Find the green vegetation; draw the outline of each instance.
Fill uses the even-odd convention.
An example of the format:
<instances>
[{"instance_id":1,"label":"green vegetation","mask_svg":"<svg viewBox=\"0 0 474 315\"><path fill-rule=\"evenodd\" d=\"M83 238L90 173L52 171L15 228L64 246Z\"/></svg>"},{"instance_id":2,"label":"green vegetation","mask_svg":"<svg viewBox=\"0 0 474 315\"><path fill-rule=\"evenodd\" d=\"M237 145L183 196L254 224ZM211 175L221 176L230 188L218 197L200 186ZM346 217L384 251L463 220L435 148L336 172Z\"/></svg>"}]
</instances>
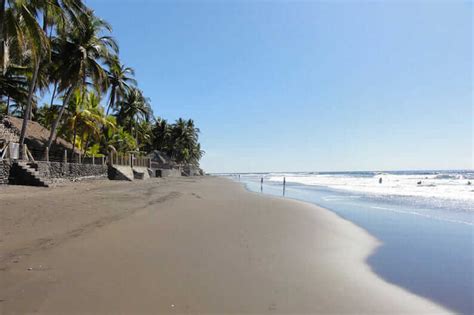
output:
<instances>
[{"instance_id":1,"label":"green vegetation","mask_svg":"<svg viewBox=\"0 0 474 315\"><path fill-rule=\"evenodd\" d=\"M198 165L203 154L198 139L199 129L195 127L193 120L178 119L173 125L163 119L154 117L150 101L139 88L132 68L121 63L117 41L111 36L112 27L98 16L80 0L0 0L0 115L13 115L24 119L19 142L24 143L26 128L29 120L37 121L51 131L46 147L50 148L56 137L60 136L71 142L75 149L82 151L84 155L105 154L110 144L120 152L137 151L145 153L154 150L159 150L173 158L178 163ZM51 97L47 104L38 104L48 90Z\"/></svg>"}]
</instances>

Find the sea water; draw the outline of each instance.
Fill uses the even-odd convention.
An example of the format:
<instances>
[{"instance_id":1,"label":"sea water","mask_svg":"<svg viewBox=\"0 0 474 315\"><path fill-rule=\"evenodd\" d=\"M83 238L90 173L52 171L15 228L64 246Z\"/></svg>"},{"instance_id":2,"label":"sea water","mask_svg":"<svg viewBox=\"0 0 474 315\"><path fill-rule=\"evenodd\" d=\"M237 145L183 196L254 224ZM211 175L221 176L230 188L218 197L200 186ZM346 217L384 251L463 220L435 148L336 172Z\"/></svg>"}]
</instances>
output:
<instances>
[{"instance_id":1,"label":"sea water","mask_svg":"<svg viewBox=\"0 0 474 315\"><path fill-rule=\"evenodd\" d=\"M474 314L474 170L459 171L348 172L263 173L243 174L221 174L242 182L249 190L311 202L333 211L345 219L349 220L363 228L382 242L381 246L368 258L367 262L374 272L387 281L402 287L413 293L429 299L457 313ZM283 191L283 177L287 182Z\"/></svg>"}]
</instances>

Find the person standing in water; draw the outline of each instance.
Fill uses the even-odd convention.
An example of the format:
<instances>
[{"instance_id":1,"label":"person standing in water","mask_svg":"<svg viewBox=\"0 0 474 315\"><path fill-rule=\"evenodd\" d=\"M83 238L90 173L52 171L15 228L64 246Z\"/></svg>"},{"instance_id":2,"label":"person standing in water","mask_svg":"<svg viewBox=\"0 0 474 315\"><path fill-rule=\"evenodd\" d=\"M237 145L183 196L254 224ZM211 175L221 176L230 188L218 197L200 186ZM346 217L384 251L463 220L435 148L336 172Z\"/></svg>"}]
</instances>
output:
<instances>
[{"instance_id":1,"label":"person standing in water","mask_svg":"<svg viewBox=\"0 0 474 315\"><path fill-rule=\"evenodd\" d=\"M285 196L286 184L286 177L284 177L283 180L283 196Z\"/></svg>"},{"instance_id":2,"label":"person standing in water","mask_svg":"<svg viewBox=\"0 0 474 315\"><path fill-rule=\"evenodd\" d=\"M263 177L261 177L261 191L263 191Z\"/></svg>"}]
</instances>

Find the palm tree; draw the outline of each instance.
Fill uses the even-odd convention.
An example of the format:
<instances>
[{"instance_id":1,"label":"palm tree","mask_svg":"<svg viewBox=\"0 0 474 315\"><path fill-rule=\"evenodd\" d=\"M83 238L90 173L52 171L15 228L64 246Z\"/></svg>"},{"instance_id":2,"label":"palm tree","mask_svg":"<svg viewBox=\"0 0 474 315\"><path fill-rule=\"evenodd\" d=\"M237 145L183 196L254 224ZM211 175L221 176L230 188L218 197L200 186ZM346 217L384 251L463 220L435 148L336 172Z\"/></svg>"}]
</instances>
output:
<instances>
[{"instance_id":1,"label":"palm tree","mask_svg":"<svg viewBox=\"0 0 474 315\"><path fill-rule=\"evenodd\" d=\"M54 40L54 53L55 61L58 65L57 77L58 79L58 91L64 93L64 98L63 103L56 119L52 124L50 136L47 143L47 147L49 150L56 134L56 130L64 112L65 108L76 89L86 85L87 79L91 80L93 85L97 91L102 91L106 89L107 85L107 74L102 64L110 60L112 54L118 52L118 47L113 37L101 35L104 31L111 31L111 26L104 21L94 16L92 12L87 12L80 17L81 23L81 27L68 27L64 33Z\"/></svg>"},{"instance_id":2,"label":"palm tree","mask_svg":"<svg viewBox=\"0 0 474 315\"><path fill-rule=\"evenodd\" d=\"M1 73L4 75L11 60L9 51L16 48L17 55L23 54L25 48L29 49L36 58L40 54L47 45L47 41L43 34L42 30L35 17L37 12L31 11L31 7L26 1L14 0L0 0L0 65Z\"/></svg>"},{"instance_id":3,"label":"palm tree","mask_svg":"<svg viewBox=\"0 0 474 315\"><path fill-rule=\"evenodd\" d=\"M136 125L135 130L137 142L140 151L149 151L152 141L152 126L150 122L148 121L141 121Z\"/></svg>"},{"instance_id":4,"label":"palm tree","mask_svg":"<svg viewBox=\"0 0 474 315\"><path fill-rule=\"evenodd\" d=\"M118 103L119 110L117 114L117 119L120 125L127 126L129 133L133 135L134 130L138 124L144 121L149 122L152 117L152 111L150 103L148 98L144 97L142 91L137 88L131 88L128 94L126 94L125 98Z\"/></svg>"},{"instance_id":5,"label":"palm tree","mask_svg":"<svg viewBox=\"0 0 474 315\"><path fill-rule=\"evenodd\" d=\"M28 95L24 114L22 127L20 135L20 150L22 150L26 132L27 124L30 117L36 85L36 81L38 77L40 61L43 55L46 55L49 59L50 46L46 35L36 19L37 13L34 6L28 5L23 1L10 1L10 11L17 16L18 28L24 31L15 31L16 39L19 44L23 44L28 48L30 61L33 66L32 76L29 84ZM3 53L4 62L3 66L5 69L6 65L5 60L6 56L5 49L0 53Z\"/></svg>"},{"instance_id":6,"label":"palm tree","mask_svg":"<svg viewBox=\"0 0 474 315\"><path fill-rule=\"evenodd\" d=\"M44 104L43 106L39 107L34 117L34 120L38 122L41 125L46 128L49 128L54 120L56 119L58 112L58 110L59 106L54 105L52 106L48 104Z\"/></svg>"},{"instance_id":7,"label":"palm tree","mask_svg":"<svg viewBox=\"0 0 474 315\"><path fill-rule=\"evenodd\" d=\"M117 151L124 153L128 151L134 151L138 148L137 147L136 139L130 134L121 126L118 126L115 132L112 133L110 138L107 144L111 145L117 149Z\"/></svg>"},{"instance_id":8,"label":"palm tree","mask_svg":"<svg viewBox=\"0 0 474 315\"><path fill-rule=\"evenodd\" d=\"M161 151L167 154L171 151L169 146L171 141L170 141L172 129L170 124L168 124L167 120L157 117L154 125L151 130L152 138L152 142L151 146L153 146L148 150L156 149Z\"/></svg>"},{"instance_id":9,"label":"palm tree","mask_svg":"<svg viewBox=\"0 0 474 315\"><path fill-rule=\"evenodd\" d=\"M81 131L80 138L82 145L82 149L85 154L90 145L95 143L100 145L100 141L102 136L102 130L105 128L113 132L115 131L116 127L115 123L110 121L107 117L104 112L104 108L100 105L101 100L99 94L90 91L85 100L85 104L83 112L81 116L82 120L82 126Z\"/></svg>"},{"instance_id":10,"label":"palm tree","mask_svg":"<svg viewBox=\"0 0 474 315\"><path fill-rule=\"evenodd\" d=\"M86 151L91 137L95 139L99 139L102 125L106 124L103 113L103 109L100 105L100 98L96 93L92 92L88 93L80 90L76 90L70 100L67 112L65 115L66 120L63 129L64 129L62 133L72 139L73 148L72 157L76 146L81 150Z\"/></svg>"},{"instance_id":11,"label":"palm tree","mask_svg":"<svg viewBox=\"0 0 474 315\"><path fill-rule=\"evenodd\" d=\"M27 125L31 115L34 95L36 91L38 83L38 77L40 77L40 67L42 62L49 60L50 48L50 43L47 34L48 25L53 24L64 25L65 16L68 12L70 16L74 16L73 10L81 10L83 7L81 0L74 1L68 0L35 0L28 3L21 1L10 1L13 8L17 9L24 21L26 33L28 34L31 64L32 66L32 76L29 85L28 96L25 109L20 137L20 147L22 149L26 133ZM43 20L43 25L41 29L36 18L41 13ZM45 80L40 80L40 86L43 87L46 85Z\"/></svg>"},{"instance_id":12,"label":"palm tree","mask_svg":"<svg viewBox=\"0 0 474 315\"><path fill-rule=\"evenodd\" d=\"M28 96L28 85L27 81L26 76L28 69L25 67L17 66L13 65L9 65L6 70L5 74L0 73L0 96L4 96L7 98L4 100L0 98L0 102L5 102L5 110L4 114L9 116L10 112L10 107L13 101L17 104L25 104Z\"/></svg>"},{"instance_id":13,"label":"palm tree","mask_svg":"<svg viewBox=\"0 0 474 315\"><path fill-rule=\"evenodd\" d=\"M110 86L110 93L109 102L107 108L106 115L108 115L110 109L116 110L116 102L120 102L123 98L130 90L132 86L136 86L137 84L136 80L132 77L136 74L133 69L124 65L120 63L120 61L116 55L110 61L108 65L109 69L107 73Z\"/></svg>"}]
</instances>

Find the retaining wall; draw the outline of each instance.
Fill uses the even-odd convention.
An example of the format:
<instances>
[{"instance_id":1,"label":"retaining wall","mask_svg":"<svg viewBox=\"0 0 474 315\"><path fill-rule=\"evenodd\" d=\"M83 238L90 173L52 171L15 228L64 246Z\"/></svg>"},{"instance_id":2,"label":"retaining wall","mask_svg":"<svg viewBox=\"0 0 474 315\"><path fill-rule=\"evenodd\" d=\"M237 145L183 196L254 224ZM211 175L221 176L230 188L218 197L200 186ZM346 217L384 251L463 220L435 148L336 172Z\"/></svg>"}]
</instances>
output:
<instances>
[{"instance_id":1,"label":"retaining wall","mask_svg":"<svg viewBox=\"0 0 474 315\"><path fill-rule=\"evenodd\" d=\"M111 180L122 180L131 181L134 179L134 175L133 170L130 166L120 166L114 165L108 167L108 178Z\"/></svg>"},{"instance_id":2,"label":"retaining wall","mask_svg":"<svg viewBox=\"0 0 474 315\"><path fill-rule=\"evenodd\" d=\"M182 174L181 170L179 169L151 169L152 175L152 177L180 177Z\"/></svg>"},{"instance_id":3,"label":"retaining wall","mask_svg":"<svg viewBox=\"0 0 474 315\"><path fill-rule=\"evenodd\" d=\"M148 170L148 168L144 167L133 167L134 179L149 179L150 177Z\"/></svg>"},{"instance_id":4,"label":"retaining wall","mask_svg":"<svg viewBox=\"0 0 474 315\"><path fill-rule=\"evenodd\" d=\"M39 161L36 162L40 176L50 178L75 179L83 177L100 177L107 178L107 166L105 165L80 164L74 163L52 162Z\"/></svg>"},{"instance_id":5,"label":"retaining wall","mask_svg":"<svg viewBox=\"0 0 474 315\"><path fill-rule=\"evenodd\" d=\"M9 128L4 125L3 121L0 120L0 139L1 139L7 142L19 142L19 136L15 133Z\"/></svg>"},{"instance_id":6,"label":"retaining wall","mask_svg":"<svg viewBox=\"0 0 474 315\"><path fill-rule=\"evenodd\" d=\"M7 160L0 160L0 184L8 184L11 165L9 161Z\"/></svg>"}]
</instances>

